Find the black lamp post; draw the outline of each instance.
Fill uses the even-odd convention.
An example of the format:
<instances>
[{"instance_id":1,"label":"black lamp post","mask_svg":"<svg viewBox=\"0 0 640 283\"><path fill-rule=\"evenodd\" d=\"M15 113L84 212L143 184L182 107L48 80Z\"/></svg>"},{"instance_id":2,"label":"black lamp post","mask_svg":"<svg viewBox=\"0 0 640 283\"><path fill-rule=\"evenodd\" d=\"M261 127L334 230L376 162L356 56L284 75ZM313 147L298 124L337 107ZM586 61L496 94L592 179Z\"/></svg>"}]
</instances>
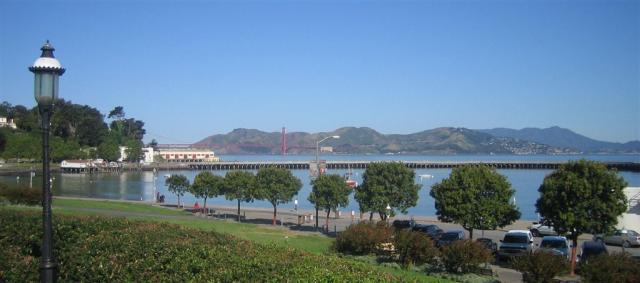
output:
<instances>
[{"instance_id":1,"label":"black lamp post","mask_svg":"<svg viewBox=\"0 0 640 283\"><path fill-rule=\"evenodd\" d=\"M53 112L54 104L58 97L58 82L59 76L65 72L60 63L53 55L54 47L47 41L41 49L42 54L29 69L35 75L34 84L34 94L42 120L43 140L43 198L42 202L43 210L43 241L41 251L40 274L41 282L55 282L57 278L57 264L53 254L51 208L51 183L49 165L49 136L50 118Z\"/></svg>"}]
</instances>

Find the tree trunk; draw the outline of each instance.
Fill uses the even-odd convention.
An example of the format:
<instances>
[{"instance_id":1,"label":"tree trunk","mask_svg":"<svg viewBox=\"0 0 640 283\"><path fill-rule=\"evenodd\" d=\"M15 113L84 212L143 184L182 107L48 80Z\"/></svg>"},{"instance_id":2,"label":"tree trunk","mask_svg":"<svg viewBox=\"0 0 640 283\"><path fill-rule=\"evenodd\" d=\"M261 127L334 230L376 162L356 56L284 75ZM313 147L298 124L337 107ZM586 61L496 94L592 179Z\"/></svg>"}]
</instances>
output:
<instances>
[{"instance_id":1,"label":"tree trunk","mask_svg":"<svg viewBox=\"0 0 640 283\"><path fill-rule=\"evenodd\" d=\"M473 240L473 233L474 229L473 228L469 228L468 230L469 234L469 239L472 240Z\"/></svg>"},{"instance_id":2,"label":"tree trunk","mask_svg":"<svg viewBox=\"0 0 640 283\"><path fill-rule=\"evenodd\" d=\"M319 224L319 218L318 220L319 213L319 209L317 206L315 212L316 212L315 217L316 217L315 222L315 228L317 229L319 225L318 222Z\"/></svg>"},{"instance_id":3,"label":"tree trunk","mask_svg":"<svg viewBox=\"0 0 640 283\"><path fill-rule=\"evenodd\" d=\"M373 219L373 212L370 212L369 221L372 221Z\"/></svg>"},{"instance_id":4,"label":"tree trunk","mask_svg":"<svg viewBox=\"0 0 640 283\"><path fill-rule=\"evenodd\" d=\"M273 217L272 221L272 225L274 225L275 227L276 223L277 207L276 205L273 205L274 209Z\"/></svg>"},{"instance_id":5,"label":"tree trunk","mask_svg":"<svg viewBox=\"0 0 640 283\"><path fill-rule=\"evenodd\" d=\"M572 242L571 253L570 269L571 275L575 275L576 257L576 251L577 247L578 239L577 235L572 234L571 237Z\"/></svg>"},{"instance_id":6,"label":"tree trunk","mask_svg":"<svg viewBox=\"0 0 640 283\"><path fill-rule=\"evenodd\" d=\"M329 230L329 223L330 211L330 207L327 211L326 221L326 225L325 223L327 234Z\"/></svg>"},{"instance_id":7,"label":"tree trunk","mask_svg":"<svg viewBox=\"0 0 640 283\"><path fill-rule=\"evenodd\" d=\"M178 195L178 202L177 207L180 208L180 195ZM158 199L157 201L159 201Z\"/></svg>"},{"instance_id":8,"label":"tree trunk","mask_svg":"<svg viewBox=\"0 0 640 283\"><path fill-rule=\"evenodd\" d=\"M202 209L203 213L206 213L206 207L207 197L204 198L204 203Z\"/></svg>"},{"instance_id":9,"label":"tree trunk","mask_svg":"<svg viewBox=\"0 0 640 283\"><path fill-rule=\"evenodd\" d=\"M242 221L241 220L240 209L240 202L241 202L240 198L238 198L237 211L238 222Z\"/></svg>"}]
</instances>

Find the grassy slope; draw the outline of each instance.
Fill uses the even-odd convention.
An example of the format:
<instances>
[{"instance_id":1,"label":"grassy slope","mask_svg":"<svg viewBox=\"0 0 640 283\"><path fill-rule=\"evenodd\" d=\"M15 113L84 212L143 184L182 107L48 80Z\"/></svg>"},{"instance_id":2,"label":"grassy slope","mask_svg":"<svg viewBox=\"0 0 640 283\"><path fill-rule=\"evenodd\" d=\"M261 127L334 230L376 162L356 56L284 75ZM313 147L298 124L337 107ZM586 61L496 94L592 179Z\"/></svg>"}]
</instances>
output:
<instances>
[{"instance_id":1,"label":"grassy slope","mask_svg":"<svg viewBox=\"0 0 640 283\"><path fill-rule=\"evenodd\" d=\"M268 227L260 225L241 223L230 221L214 221L193 217L187 212L139 203L114 201L77 199L53 199L54 213L73 215L101 215L124 216L129 218L170 223L203 230L230 234L237 237L265 244L273 244L292 247L318 254L328 253L333 240L324 236L305 233L300 233L277 227ZM381 266L371 265L376 269L394 274L410 281L423 282L452 282L444 279L429 277L420 273ZM126 216L122 213L132 213L132 216Z\"/></svg>"}]
</instances>

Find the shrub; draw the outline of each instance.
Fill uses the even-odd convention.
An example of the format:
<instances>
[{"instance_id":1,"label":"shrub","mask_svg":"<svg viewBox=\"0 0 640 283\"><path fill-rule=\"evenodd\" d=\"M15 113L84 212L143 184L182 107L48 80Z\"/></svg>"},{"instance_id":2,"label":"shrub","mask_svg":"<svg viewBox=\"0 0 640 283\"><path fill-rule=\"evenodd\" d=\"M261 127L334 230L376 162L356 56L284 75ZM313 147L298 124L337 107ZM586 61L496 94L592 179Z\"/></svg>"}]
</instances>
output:
<instances>
[{"instance_id":1,"label":"shrub","mask_svg":"<svg viewBox=\"0 0 640 283\"><path fill-rule=\"evenodd\" d=\"M580 274L583 282L636 282L640 282L640 262L631 258L631 256L625 253L614 253L610 255L602 254L591 258L585 263L581 263L579 267Z\"/></svg>"},{"instance_id":2,"label":"shrub","mask_svg":"<svg viewBox=\"0 0 640 283\"><path fill-rule=\"evenodd\" d=\"M0 198L6 199L10 203L14 204L29 205L40 205L42 200L42 191L41 189L25 187L26 186L18 187L14 187L10 188L4 185L4 187L0 186Z\"/></svg>"},{"instance_id":3,"label":"shrub","mask_svg":"<svg viewBox=\"0 0 640 283\"><path fill-rule=\"evenodd\" d=\"M556 255L549 252L541 251L538 250L530 254L515 258L512 262L513 267L517 270L523 273L523 281L528 282L551 282L554 277L569 271L569 264L566 258L560 255Z\"/></svg>"},{"instance_id":4,"label":"shrub","mask_svg":"<svg viewBox=\"0 0 640 283\"><path fill-rule=\"evenodd\" d=\"M262 245L223 234L190 229L170 224L129 220L121 218L62 216L55 214L54 219L54 253L59 264L59 282L278 282L321 282L402 281L402 279L373 269L365 263L346 261L336 256L312 254L294 249L271 245ZM0 282L38 282L41 236L41 215L34 211L17 211L0 207Z\"/></svg>"},{"instance_id":5,"label":"shrub","mask_svg":"<svg viewBox=\"0 0 640 283\"><path fill-rule=\"evenodd\" d=\"M333 249L339 252L344 253L358 255L363 255L373 253L381 252L381 245L387 243L391 242L391 236L393 232L392 228L385 222L382 221L377 223L369 222L361 222L357 224L349 226L346 230L339 234L334 242Z\"/></svg>"},{"instance_id":6,"label":"shrub","mask_svg":"<svg viewBox=\"0 0 640 283\"><path fill-rule=\"evenodd\" d=\"M395 234L394 243L395 250L398 255L398 258L402 266L406 268L414 264L420 265L421 264L428 263L433 264L437 262L437 257L439 254L439 250L434 246L433 242L429 237L422 233L417 232L413 232L409 230L401 230Z\"/></svg>"},{"instance_id":7,"label":"shrub","mask_svg":"<svg viewBox=\"0 0 640 283\"><path fill-rule=\"evenodd\" d=\"M491 254L485 246L477 242L469 240L464 240L460 241L457 241L450 245L443 247L442 252L441 261L446 271L454 273L463 273L472 272L478 269L480 264L488 262L491 258Z\"/></svg>"}]
</instances>

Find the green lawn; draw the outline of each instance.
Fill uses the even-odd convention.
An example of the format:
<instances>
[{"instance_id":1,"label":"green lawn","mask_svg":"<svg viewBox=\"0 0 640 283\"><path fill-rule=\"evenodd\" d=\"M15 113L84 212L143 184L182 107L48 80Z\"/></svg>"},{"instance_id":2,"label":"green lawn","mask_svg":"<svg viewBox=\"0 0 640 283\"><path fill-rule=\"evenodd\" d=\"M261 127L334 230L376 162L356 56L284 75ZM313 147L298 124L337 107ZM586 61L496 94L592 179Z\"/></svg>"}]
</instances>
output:
<instances>
[{"instance_id":1,"label":"green lawn","mask_svg":"<svg viewBox=\"0 0 640 283\"><path fill-rule=\"evenodd\" d=\"M101 200L77 199L65 199L55 198L53 202L54 213L69 215L101 215L123 217L133 219L171 223L191 228L230 234L237 237L260 243L292 247L316 254L330 253L330 248L334 240L322 235L293 231L286 228L243 223L238 223L232 220L216 220L194 217L189 212L141 203ZM420 272L408 271L390 267L381 266L373 264L374 268L384 272L388 272L400 276L410 281L423 282L453 282L449 280L427 276ZM21 207L21 209L40 209L34 208Z\"/></svg>"},{"instance_id":2,"label":"green lawn","mask_svg":"<svg viewBox=\"0 0 640 283\"><path fill-rule=\"evenodd\" d=\"M253 224L239 223L232 220L222 221L215 221L191 216L191 213L179 210L139 203L98 200L72 199L60 199L56 198L53 202L54 211L65 214L75 215L79 214L92 215L102 215L123 216L129 218L166 222L203 230L231 234L241 238L261 243L271 243L298 248L310 252L320 254L328 251L333 240L324 236L292 231L286 228L265 226Z\"/></svg>"}]
</instances>

